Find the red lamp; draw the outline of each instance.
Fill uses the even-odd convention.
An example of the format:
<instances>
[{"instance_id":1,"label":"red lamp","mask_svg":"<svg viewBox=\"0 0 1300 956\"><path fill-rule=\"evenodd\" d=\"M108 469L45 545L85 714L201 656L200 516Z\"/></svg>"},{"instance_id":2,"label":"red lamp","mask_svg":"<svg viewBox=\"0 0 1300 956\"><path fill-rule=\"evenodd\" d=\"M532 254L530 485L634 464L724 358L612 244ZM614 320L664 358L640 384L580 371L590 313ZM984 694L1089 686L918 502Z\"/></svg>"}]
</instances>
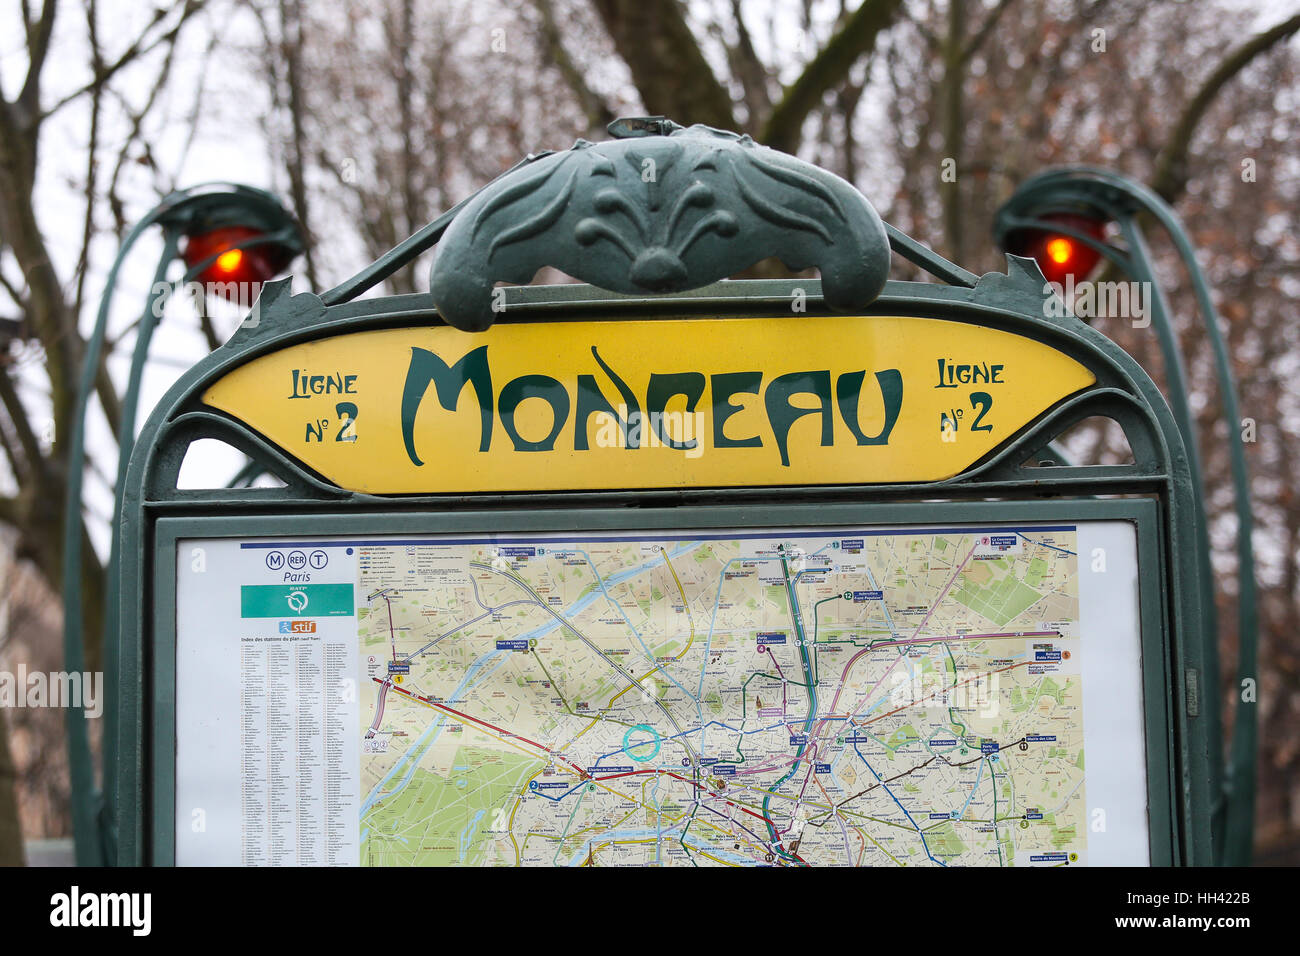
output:
<instances>
[{"instance_id":1,"label":"red lamp","mask_svg":"<svg viewBox=\"0 0 1300 956\"><path fill-rule=\"evenodd\" d=\"M253 302L265 281L283 272L306 245L301 226L271 192L238 184L210 183L171 193L159 206L158 221L185 239L181 254L190 278L202 284L212 294L242 302Z\"/></svg>"},{"instance_id":2,"label":"red lamp","mask_svg":"<svg viewBox=\"0 0 1300 956\"><path fill-rule=\"evenodd\" d=\"M1047 280L1054 283L1063 284L1071 278L1074 283L1084 280L1095 268L1101 257L1101 253L1073 236L1047 229L1019 228L1008 233L1005 243L1008 253L1035 259ZM1056 223L1102 242L1105 236L1104 221L1075 213L1051 213L1039 217L1045 222Z\"/></svg>"},{"instance_id":3,"label":"red lamp","mask_svg":"<svg viewBox=\"0 0 1300 956\"><path fill-rule=\"evenodd\" d=\"M247 284L254 298L260 285L285 269L294 256L296 251L281 242L255 242L267 236L263 231L247 226L222 226L188 235L182 257L190 271L206 261L211 260L194 278L215 293L229 298L236 297L239 284Z\"/></svg>"}]
</instances>

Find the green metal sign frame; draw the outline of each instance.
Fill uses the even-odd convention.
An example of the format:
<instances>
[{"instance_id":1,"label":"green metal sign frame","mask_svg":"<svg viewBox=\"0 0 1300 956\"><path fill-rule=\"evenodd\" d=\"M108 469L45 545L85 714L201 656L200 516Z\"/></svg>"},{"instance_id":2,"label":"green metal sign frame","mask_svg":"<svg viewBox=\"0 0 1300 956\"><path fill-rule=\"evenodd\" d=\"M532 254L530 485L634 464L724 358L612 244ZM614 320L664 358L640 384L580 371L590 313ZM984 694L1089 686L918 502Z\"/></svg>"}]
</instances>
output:
<instances>
[{"instance_id":1,"label":"green metal sign frame","mask_svg":"<svg viewBox=\"0 0 1300 956\"><path fill-rule=\"evenodd\" d=\"M122 495L119 637L109 669L117 673L105 746L108 839L119 864L171 863L174 732L175 541L188 536L522 530L823 525L832 522L985 524L1013 519L1119 517L1137 524L1152 862L1208 866L1212 860L1211 816L1221 787L1210 754L1217 715L1213 634L1207 629L1197 544L1201 536L1189 458L1170 410L1150 378L1127 353L1060 307L1033 261L1008 256L1008 272L975 277L883 223L849 184L789 157L758 155L745 139L669 126L641 131L647 137L564 154L533 157L333 291L290 295L288 281L267 284L252 316L227 344L188 371L160 402L137 440ZM370 495L341 489L249 426L203 403L206 390L231 371L284 348L347 333L452 323L471 330L493 323L789 316L795 300L805 303L807 323L846 309L857 315L941 319L1012 333L1051 347L1091 371L1096 383L1061 400L953 478L920 483L489 493ZM650 234L656 219L680 213L649 198L637 213L609 187L625 164L639 169L658 156L661 168L689 169L704 182L730 168L732 179L702 191L686 181L675 191L709 213L700 247L648 248L632 258L626 276L611 272L607 257L578 254L602 235L602 216L642 217ZM1122 465L1071 465L1051 444L1070 427L1098 415L1121 427L1135 459ZM190 444L210 437L234 446L253 461L235 488L179 489L177 478ZM447 233L434 266L433 293L359 300L353 298L437 243ZM767 255L780 255L792 266L818 265L835 280L830 304L818 279L713 281ZM553 252L590 285L492 287L496 280L525 278ZM927 270L938 282L885 281L890 250ZM729 241L743 220L742 249L714 256L708 243ZM839 216L853 254L819 223ZM284 487L251 487L248 477L261 470L281 480ZM524 203L495 233L489 217L514 202ZM508 239L522 246L496 262L492 250ZM439 281L439 263L461 274L461 281ZM754 184L765 179L781 202L769 202Z\"/></svg>"},{"instance_id":2,"label":"green metal sign frame","mask_svg":"<svg viewBox=\"0 0 1300 956\"><path fill-rule=\"evenodd\" d=\"M421 531L619 527L708 526L728 509L731 521L761 525L863 521L989 522L1018 518L1126 516L1138 520L1144 572L1142 605L1153 861L1181 864L1210 863L1208 746L1200 688L1204 652L1187 461L1171 416L1151 381L1123 351L1075 318L1044 319L1040 283L1015 262L1012 276L992 274L972 288L891 282L867 314L906 314L977 323L1038 339L1077 359L1097 376L1097 385L1065 401L958 478L925 484L614 492L378 497L332 488L238 422L203 407L199 397L214 380L258 355L338 332L438 321L428 297L406 296L321 309L315 295L293 297L294 312L320 309L319 321L306 326L263 312L261 323L281 330L233 344L208 358L178 382L147 424L131 467L123 524L124 588L116 707L118 780L112 799L120 864L166 863L167 789L173 784L167 760L175 690L172 674L174 543L178 534L213 536L289 532L323 534L417 528ZM816 296L816 282L756 281L725 282L693 295L627 301L581 285L511 289L509 321L548 321L577 316L617 321L629 315L782 315L796 286ZM177 489L178 470L191 442L214 437L243 450L286 484L284 488ZM1022 467L1022 463L1050 456L1049 445L1065 428L1094 415L1110 417L1122 426L1136 458L1131 465ZM1117 501L1087 500L1096 496L1129 496ZM813 304L807 322L825 313Z\"/></svg>"},{"instance_id":3,"label":"green metal sign frame","mask_svg":"<svg viewBox=\"0 0 1300 956\"><path fill-rule=\"evenodd\" d=\"M141 852L152 866L175 864L175 693L175 689L177 543L183 539L274 536L293 539L317 534L326 522L331 534L366 537L393 533L407 539L424 535L473 532L680 531L720 528L861 527L889 524L951 527L972 520L969 503L806 502L779 500L736 505L702 504L644 508L594 507L485 510L448 509L415 514L392 512L224 517L164 517L157 520L152 588L156 598L151 625L154 638L150 671L157 688L147 720L153 732L149 744L149 821L140 832ZM1173 771L1178 759L1168 702L1174 689L1166 668L1165 607L1159 596L1167 589L1157 503L1149 498L1109 499L1069 498L1037 501L1007 501L982 510L983 520L1000 524L1051 521L1123 520L1136 528L1145 733L1146 775L1150 859L1153 866L1171 866L1182 860L1186 852L1172 797L1178 785Z\"/></svg>"}]
</instances>

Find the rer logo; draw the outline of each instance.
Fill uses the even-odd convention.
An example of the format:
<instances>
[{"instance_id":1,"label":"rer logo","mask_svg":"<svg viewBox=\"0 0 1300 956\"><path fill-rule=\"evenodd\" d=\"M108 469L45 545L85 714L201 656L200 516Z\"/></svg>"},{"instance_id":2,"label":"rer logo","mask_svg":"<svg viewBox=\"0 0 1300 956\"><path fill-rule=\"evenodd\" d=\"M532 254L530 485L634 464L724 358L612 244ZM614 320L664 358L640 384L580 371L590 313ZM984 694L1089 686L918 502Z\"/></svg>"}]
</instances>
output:
<instances>
[{"instance_id":1,"label":"rer logo","mask_svg":"<svg viewBox=\"0 0 1300 956\"><path fill-rule=\"evenodd\" d=\"M313 620L281 620L279 623L279 633L283 634L300 633L316 633L316 622Z\"/></svg>"}]
</instances>

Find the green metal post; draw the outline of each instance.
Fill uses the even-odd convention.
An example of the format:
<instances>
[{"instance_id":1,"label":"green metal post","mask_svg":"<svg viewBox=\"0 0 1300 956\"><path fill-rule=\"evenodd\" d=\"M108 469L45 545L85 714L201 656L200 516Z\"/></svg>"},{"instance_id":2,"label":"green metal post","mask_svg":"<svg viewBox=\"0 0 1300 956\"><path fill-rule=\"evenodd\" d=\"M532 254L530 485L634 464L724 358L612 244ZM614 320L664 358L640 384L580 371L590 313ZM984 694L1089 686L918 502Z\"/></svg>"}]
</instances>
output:
<instances>
[{"instance_id":1,"label":"green metal post","mask_svg":"<svg viewBox=\"0 0 1300 956\"><path fill-rule=\"evenodd\" d=\"M121 585L117 571L123 487L134 436L140 386L146 357L153 332L161 316L170 287L165 284L167 270L176 255L180 236L175 230L168 228L164 234L164 247L137 330L137 337L123 405L119 433L119 450L117 474L114 489L115 498L112 520L108 581L104 612L104 653L106 672L114 676L117 671L117 611L119 607ZM103 742L106 811L101 822L101 838L104 842L106 858L111 859L114 844L112 802L114 790L108 783L114 773L117 741L116 680L108 679Z\"/></svg>"},{"instance_id":2,"label":"green metal post","mask_svg":"<svg viewBox=\"0 0 1300 956\"><path fill-rule=\"evenodd\" d=\"M65 490L63 566L64 668L72 673L84 670L84 616L80 590L83 551L81 501L85 462L85 418L101 361L110 307L119 271L131 247L148 228L160 222L165 225L164 248L139 325L120 426L118 464L103 622L104 661L108 677L106 689L104 758L107 804L97 809L93 764L83 712L70 708L67 721L74 837L78 865L98 865L115 856L113 831L117 732L116 686L120 589L118 573L122 488L133 443L140 385L151 339L167 293L166 272L188 227L211 223L214 216L232 215L267 228L268 233L236 244L232 249L277 243L300 252L303 238L288 214L271 194L247 186L211 184L169 194L130 230L111 266L84 358L73 415L67 486ZM190 280L217 259L216 254L190 268L182 281Z\"/></svg>"},{"instance_id":3,"label":"green metal post","mask_svg":"<svg viewBox=\"0 0 1300 956\"><path fill-rule=\"evenodd\" d=\"M165 223L165 251L150 291L149 301L138 325L126 390L123 394L114 508L112 522L104 628L105 660L108 675L116 675L121 589L119 569L123 497L130 456L135 444L135 426L144 369L153 335L161 318L166 298L175 287L190 281L211 265L219 256L213 255L195 264L174 285L165 283L167 267L176 255L181 233L169 223ZM118 724L116 702L118 688L114 676L106 680L105 734L103 739L105 811L102 824L107 859L115 856L115 785ZM293 241L294 235L290 229L234 244L230 249L245 249L269 243Z\"/></svg>"},{"instance_id":4,"label":"green metal post","mask_svg":"<svg viewBox=\"0 0 1300 956\"><path fill-rule=\"evenodd\" d=\"M82 534L81 493L85 463L85 417L100 364L109 311L118 273L127 254L141 234L156 222L162 210L154 209L129 232L109 270L94 329L87 346L73 414L64 514L63 564L64 666L67 672L78 673L84 671L84 618L79 591L82 569ZM67 710L67 727L74 840L77 864L81 866L103 865L102 833L98 825L94 784L94 771L84 714L78 707ZM159 264L160 273L171 260L170 246L168 254Z\"/></svg>"},{"instance_id":5,"label":"green metal post","mask_svg":"<svg viewBox=\"0 0 1300 956\"><path fill-rule=\"evenodd\" d=\"M1153 317L1169 379L1173 410L1193 463L1200 510L1204 511L1200 461L1182 367L1168 311L1150 263L1150 256L1134 216L1141 211L1151 215L1169 235L1187 271L1214 357L1222 411L1227 427L1237 526L1238 587L1238 698L1227 772L1223 775L1222 741L1211 759L1221 803L1215 814L1216 861L1229 865L1246 865L1251 860L1258 723L1257 709L1244 693L1244 681L1258 679L1258 611L1252 536L1253 530L1249 483L1235 383L1208 284L1196 260L1194 248L1173 208L1152 190L1113 172L1086 167L1066 167L1045 172L1026 181L999 211L995 230L1001 240L1014 228L1033 228L1066 234L1105 255L1138 281L1148 282L1153 292ZM1127 254L1063 225L1035 217L1044 213L1082 209L1117 222L1129 246ZM1219 734L1217 630L1212 630L1207 656L1206 690L1212 695L1211 717ZM1208 566L1208 533L1201 534L1206 541L1203 562ZM1211 596L1206 613L1213 621L1214 605Z\"/></svg>"},{"instance_id":6,"label":"green metal post","mask_svg":"<svg viewBox=\"0 0 1300 956\"><path fill-rule=\"evenodd\" d=\"M1204 594L1202 632L1204 674L1202 684L1213 701L1211 706L1202 705L1202 718L1209 723L1206 735L1211 742L1209 761L1215 796L1213 837L1215 841L1215 860L1221 859L1224 803L1224 776L1221 717L1218 703L1219 661L1217 644L1218 620L1214 594L1213 568L1210 559L1210 544L1202 463L1195 421L1190 408L1185 368L1164 294L1151 268L1149 251L1139 226L1130 215L1117 217L1121 232L1130 251L1127 261L1127 270L1134 280L1150 288L1151 327L1155 330L1162 354L1170 395L1170 406L1191 463L1190 474L1197 516L1196 540L1198 569Z\"/></svg>"}]
</instances>

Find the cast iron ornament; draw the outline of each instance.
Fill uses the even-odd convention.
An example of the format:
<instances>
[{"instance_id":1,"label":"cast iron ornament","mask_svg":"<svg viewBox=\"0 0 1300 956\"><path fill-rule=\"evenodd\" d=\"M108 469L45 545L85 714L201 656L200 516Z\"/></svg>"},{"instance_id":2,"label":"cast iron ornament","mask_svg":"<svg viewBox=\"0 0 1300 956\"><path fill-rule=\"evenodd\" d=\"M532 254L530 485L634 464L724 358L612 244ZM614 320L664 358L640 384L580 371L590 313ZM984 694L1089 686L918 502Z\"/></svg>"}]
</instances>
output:
<instances>
[{"instance_id":1,"label":"cast iron ornament","mask_svg":"<svg viewBox=\"0 0 1300 956\"><path fill-rule=\"evenodd\" d=\"M699 125L684 129L670 120L655 117L618 120L608 128L617 139L596 144L579 140L570 150L550 155L500 178L473 198L446 229L432 266L431 289L438 311L450 325L469 332L490 328L503 300L494 294L495 283L525 284L545 265L600 288L632 295L673 293L698 288L738 273L773 255L793 270L819 268L825 304L839 311L859 310L873 301L884 288L890 263L889 241L879 216L860 192L838 176L737 134Z\"/></svg>"}]
</instances>

